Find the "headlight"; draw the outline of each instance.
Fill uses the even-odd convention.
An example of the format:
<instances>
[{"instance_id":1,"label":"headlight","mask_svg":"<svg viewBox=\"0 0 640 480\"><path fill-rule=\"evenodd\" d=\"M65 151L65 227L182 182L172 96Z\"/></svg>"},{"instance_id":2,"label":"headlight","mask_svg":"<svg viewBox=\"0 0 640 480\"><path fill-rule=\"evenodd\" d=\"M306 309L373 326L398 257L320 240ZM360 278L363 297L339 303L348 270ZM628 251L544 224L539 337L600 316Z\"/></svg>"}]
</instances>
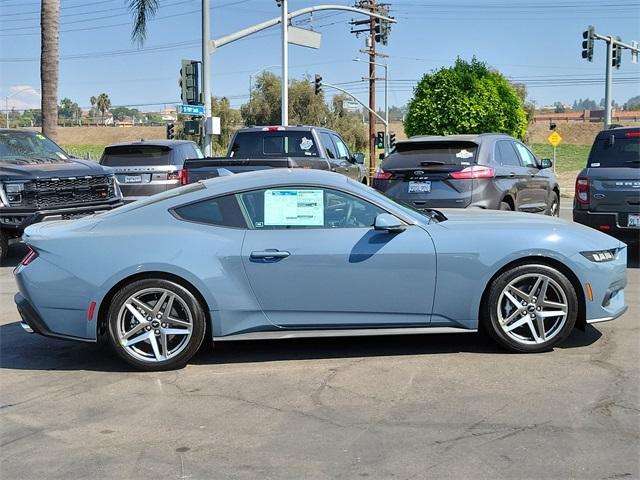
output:
<instances>
[{"instance_id":1,"label":"headlight","mask_svg":"<svg viewBox=\"0 0 640 480\"><path fill-rule=\"evenodd\" d=\"M24 186L22 183L17 183L13 184L8 184L0 185L0 203L6 206L17 206L21 204L23 199L22 192L23 194Z\"/></svg>"},{"instance_id":2,"label":"headlight","mask_svg":"<svg viewBox=\"0 0 640 480\"><path fill-rule=\"evenodd\" d=\"M591 261L599 263L607 262L611 261L615 259L619 249L617 247L612 249L597 251L580 252L584 257Z\"/></svg>"},{"instance_id":3,"label":"headlight","mask_svg":"<svg viewBox=\"0 0 640 480\"><path fill-rule=\"evenodd\" d=\"M6 184L5 187L5 192L8 194L14 193L18 193L22 192L24 188L23 184Z\"/></svg>"}]
</instances>

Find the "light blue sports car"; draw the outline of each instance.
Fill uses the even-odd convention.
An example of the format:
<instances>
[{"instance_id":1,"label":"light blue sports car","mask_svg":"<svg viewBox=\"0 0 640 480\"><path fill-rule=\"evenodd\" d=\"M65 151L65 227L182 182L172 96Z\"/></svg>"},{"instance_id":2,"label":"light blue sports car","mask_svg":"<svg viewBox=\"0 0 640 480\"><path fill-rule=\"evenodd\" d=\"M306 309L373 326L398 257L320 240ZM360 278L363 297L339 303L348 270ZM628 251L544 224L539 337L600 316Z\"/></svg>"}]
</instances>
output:
<instances>
[{"instance_id":1,"label":"light blue sports car","mask_svg":"<svg viewBox=\"0 0 640 480\"><path fill-rule=\"evenodd\" d=\"M172 190L106 213L71 222L41 223L28 228L23 238L31 250L15 271L20 293L15 297L25 330L45 335L92 342L106 337L122 358L143 371L183 367L209 336L214 342L231 340L457 332L474 332L483 327L502 347L520 352L546 351L566 339L574 327L616 318L625 312L626 246L618 240L591 229L552 217L499 211L415 211L341 175L321 171L279 169L222 177Z\"/></svg>"}]
</instances>

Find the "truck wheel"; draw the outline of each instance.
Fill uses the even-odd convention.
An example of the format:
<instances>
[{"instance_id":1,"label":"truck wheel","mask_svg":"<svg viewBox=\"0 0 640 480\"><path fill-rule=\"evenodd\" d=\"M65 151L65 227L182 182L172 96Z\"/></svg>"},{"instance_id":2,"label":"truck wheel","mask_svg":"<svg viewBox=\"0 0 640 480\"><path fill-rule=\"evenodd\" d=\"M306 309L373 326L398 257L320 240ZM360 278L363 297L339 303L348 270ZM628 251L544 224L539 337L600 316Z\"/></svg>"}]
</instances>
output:
<instances>
[{"instance_id":1,"label":"truck wheel","mask_svg":"<svg viewBox=\"0 0 640 480\"><path fill-rule=\"evenodd\" d=\"M6 260L8 253L8 236L4 231L0 230L0 265L3 265L5 260Z\"/></svg>"}]
</instances>

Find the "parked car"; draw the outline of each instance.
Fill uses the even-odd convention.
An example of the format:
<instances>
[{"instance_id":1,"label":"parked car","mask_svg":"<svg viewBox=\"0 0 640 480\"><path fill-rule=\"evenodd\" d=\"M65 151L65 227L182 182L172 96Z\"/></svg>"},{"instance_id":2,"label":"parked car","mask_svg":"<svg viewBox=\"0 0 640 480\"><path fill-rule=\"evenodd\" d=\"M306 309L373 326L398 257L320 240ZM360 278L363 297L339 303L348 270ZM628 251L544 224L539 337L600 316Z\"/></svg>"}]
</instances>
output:
<instances>
[{"instance_id":1,"label":"parked car","mask_svg":"<svg viewBox=\"0 0 640 480\"><path fill-rule=\"evenodd\" d=\"M142 141L113 144L106 147L100 160L100 164L114 169L119 184L124 196L124 201L128 203L142 198L186 184L183 168L185 160L189 158L204 158L197 144L191 141L177 140L148 140Z\"/></svg>"},{"instance_id":2,"label":"parked car","mask_svg":"<svg viewBox=\"0 0 640 480\"><path fill-rule=\"evenodd\" d=\"M551 169L551 159L539 160L524 144L509 136L501 134L483 134L477 135L426 136L414 137L396 144L396 148L379 166L374 174L373 187L391 197L419 209L430 208L472 208L510 210L539 213L555 216L559 216L560 194L558 183Z\"/></svg>"},{"instance_id":3,"label":"parked car","mask_svg":"<svg viewBox=\"0 0 640 480\"><path fill-rule=\"evenodd\" d=\"M206 335L217 341L253 339L458 332L475 332L482 325L501 346L519 352L540 352L560 344L576 326L613 319L625 312L624 291L626 283L626 245L607 235L557 218L516 213L469 210L418 211L402 206L363 184L329 172L298 169L277 169L222 177L171 190L96 217L72 222L30 226L24 235L31 251L15 271L19 292L15 298L25 329L45 335L93 342L106 337L120 357L141 370L162 370L183 366L199 348Z\"/></svg>"},{"instance_id":4,"label":"parked car","mask_svg":"<svg viewBox=\"0 0 640 480\"><path fill-rule=\"evenodd\" d=\"M220 176L221 172L239 173L263 169L280 168L300 168L324 170L336 172L362 183L367 183L367 174L364 164L364 155L360 153L353 154L337 132L325 128L306 126L283 127L279 126L241 128L236 132L230 142L227 157L217 157L198 160L188 160L185 164L186 177L190 183L209 178Z\"/></svg>"},{"instance_id":5,"label":"parked car","mask_svg":"<svg viewBox=\"0 0 640 480\"><path fill-rule=\"evenodd\" d=\"M19 240L25 228L31 224L45 220L57 219L69 219L111 209L122 204L121 194L114 180L113 172L93 162L73 158L59 146L39 132L13 129L0 129L0 263L5 260L8 253L9 244Z\"/></svg>"},{"instance_id":6,"label":"parked car","mask_svg":"<svg viewBox=\"0 0 640 480\"><path fill-rule=\"evenodd\" d=\"M640 127L623 127L600 131L596 137L590 152L586 166L577 176L573 211L574 221L602 231L626 242L636 244L640 243Z\"/></svg>"}]
</instances>

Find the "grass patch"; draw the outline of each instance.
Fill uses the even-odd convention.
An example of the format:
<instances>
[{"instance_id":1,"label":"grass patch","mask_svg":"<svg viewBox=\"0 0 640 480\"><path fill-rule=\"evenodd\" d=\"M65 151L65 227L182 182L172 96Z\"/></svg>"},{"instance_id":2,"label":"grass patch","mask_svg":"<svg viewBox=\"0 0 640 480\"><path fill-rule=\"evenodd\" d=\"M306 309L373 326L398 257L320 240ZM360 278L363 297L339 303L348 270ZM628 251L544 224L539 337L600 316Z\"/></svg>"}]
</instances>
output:
<instances>
[{"instance_id":1,"label":"grass patch","mask_svg":"<svg viewBox=\"0 0 640 480\"><path fill-rule=\"evenodd\" d=\"M559 173L569 173L576 174L586 165L591 146L584 145L560 144L556 150L556 171ZM548 144L533 144L531 146L535 154L540 158L553 158L553 147Z\"/></svg>"},{"instance_id":2,"label":"grass patch","mask_svg":"<svg viewBox=\"0 0 640 480\"><path fill-rule=\"evenodd\" d=\"M103 152L105 145L93 144L61 144L60 146L68 153L73 156L85 159L95 160L95 161L99 160Z\"/></svg>"}]
</instances>

